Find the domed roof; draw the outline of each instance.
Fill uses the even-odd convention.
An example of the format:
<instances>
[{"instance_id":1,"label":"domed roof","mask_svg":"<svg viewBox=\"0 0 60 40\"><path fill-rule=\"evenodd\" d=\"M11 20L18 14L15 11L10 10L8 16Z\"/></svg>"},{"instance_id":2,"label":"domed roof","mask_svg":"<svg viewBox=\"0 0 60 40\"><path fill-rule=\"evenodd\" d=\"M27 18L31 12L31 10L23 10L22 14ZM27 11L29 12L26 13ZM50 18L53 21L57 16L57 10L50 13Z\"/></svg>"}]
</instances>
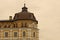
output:
<instances>
[{"instance_id":1,"label":"domed roof","mask_svg":"<svg viewBox=\"0 0 60 40\"><path fill-rule=\"evenodd\" d=\"M14 18L12 19L15 20L32 20L37 21L33 13L28 12L28 10L26 9L28 9L25 5L24 3L24 7L23 7L21 12L15 14Z\"/></svg>"}]
</instances>

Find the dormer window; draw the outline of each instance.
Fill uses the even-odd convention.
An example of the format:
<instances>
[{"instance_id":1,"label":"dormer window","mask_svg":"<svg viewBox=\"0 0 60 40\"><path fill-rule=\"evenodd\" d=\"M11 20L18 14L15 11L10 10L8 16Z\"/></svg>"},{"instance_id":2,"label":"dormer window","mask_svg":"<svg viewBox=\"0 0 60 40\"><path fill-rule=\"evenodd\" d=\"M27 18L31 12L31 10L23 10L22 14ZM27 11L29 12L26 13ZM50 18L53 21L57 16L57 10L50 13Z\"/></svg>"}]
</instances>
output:
<instances>
[{"instance_id":1,"label":"dormer window","mask_svg":"<svg viewBox=\"0 0 60 40\"><path fill-rule=\"evenodd\" d=\"M21 23L21 27L27 27L27 23Z\"/></svg>"},{"instance_id":2,"label":"dormer window","mask_svg":"<svg viewBox=\"0 0 60 40\"><path fill-rule=\"evenodd\" d=\"M17 28L17 24L13 24L14 27L12 28Z\"/></svg>"}]
</instances>

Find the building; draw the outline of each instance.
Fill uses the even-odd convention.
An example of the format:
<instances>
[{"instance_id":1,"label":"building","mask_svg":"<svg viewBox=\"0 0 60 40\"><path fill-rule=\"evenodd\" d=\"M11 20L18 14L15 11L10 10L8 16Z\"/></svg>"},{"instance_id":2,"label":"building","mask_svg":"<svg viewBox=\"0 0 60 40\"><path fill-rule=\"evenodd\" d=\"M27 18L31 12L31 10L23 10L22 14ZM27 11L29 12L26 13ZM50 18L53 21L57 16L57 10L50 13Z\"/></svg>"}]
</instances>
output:
<instances>
[{"instance_id":1,"label":"building","mask_svg":"<svg viewBox=\"0 0 60 40\"><path fill-rule=\"evenodd\" d=\"M39 30L37 24L38 26L38 22L35 17L33 13L28 12L28 9L25 5L24 3L24 7L23 7L21 12L15 14L14 18L11 17L13 16L9 16L9 20L0 20L0 40L39 40Z\"/></svg>"}]
</instances>

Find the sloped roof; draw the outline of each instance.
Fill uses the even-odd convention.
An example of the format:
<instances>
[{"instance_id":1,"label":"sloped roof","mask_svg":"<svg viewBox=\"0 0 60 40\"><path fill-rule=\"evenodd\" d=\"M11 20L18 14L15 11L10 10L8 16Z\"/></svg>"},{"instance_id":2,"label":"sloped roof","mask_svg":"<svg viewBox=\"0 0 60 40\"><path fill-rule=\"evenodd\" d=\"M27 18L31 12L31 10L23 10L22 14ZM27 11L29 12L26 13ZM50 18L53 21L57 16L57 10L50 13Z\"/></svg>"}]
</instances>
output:
<instances>
[{"instance_id":1,"label":"sloped roof","mask_svg":"<svg viewBox=\"0 0 60 40\"><path fill-rule=\"evenodd\" d=\"M16 13L14 17L14 20L23 19L29 19L36 20L36 19L33 13L25 12L19 12L21 13Z\"/></svg>"},{"instance_id":2,"label":"sloped roof","mask_svg":"<svg viewBox=\"0 0 60 40\"><path fill-rule=\"evenodd\" d=\"M27 20L28 19L37 21L33 13L28 12L28 8L24 5L23 9L22 7L22 12L16 13L13 19L14 20L21 20L22 19Z\"/></svg>"}]
</instances>

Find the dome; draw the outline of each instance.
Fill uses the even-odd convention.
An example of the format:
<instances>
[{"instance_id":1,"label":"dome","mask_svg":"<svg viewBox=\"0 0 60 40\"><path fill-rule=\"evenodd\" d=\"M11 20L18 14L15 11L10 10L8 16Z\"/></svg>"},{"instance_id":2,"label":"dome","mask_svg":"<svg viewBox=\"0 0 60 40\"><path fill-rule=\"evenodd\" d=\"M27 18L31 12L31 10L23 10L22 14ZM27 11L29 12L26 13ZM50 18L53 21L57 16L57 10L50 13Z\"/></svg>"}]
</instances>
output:
<instances>
[{"instance_id":1,"label":"dome","mask_svg":"<svg viewBox=\"0 0 60 40\"><path fill-rule=\"evenodd\" d=\"M24 3L24 7L23 7L21 12L15 14L14 18L12 19L15 20L32 20L37 21L33 13L28 12L28 10L26 9L28 9L25 5Z\"/></svg>"}]
</instances>

